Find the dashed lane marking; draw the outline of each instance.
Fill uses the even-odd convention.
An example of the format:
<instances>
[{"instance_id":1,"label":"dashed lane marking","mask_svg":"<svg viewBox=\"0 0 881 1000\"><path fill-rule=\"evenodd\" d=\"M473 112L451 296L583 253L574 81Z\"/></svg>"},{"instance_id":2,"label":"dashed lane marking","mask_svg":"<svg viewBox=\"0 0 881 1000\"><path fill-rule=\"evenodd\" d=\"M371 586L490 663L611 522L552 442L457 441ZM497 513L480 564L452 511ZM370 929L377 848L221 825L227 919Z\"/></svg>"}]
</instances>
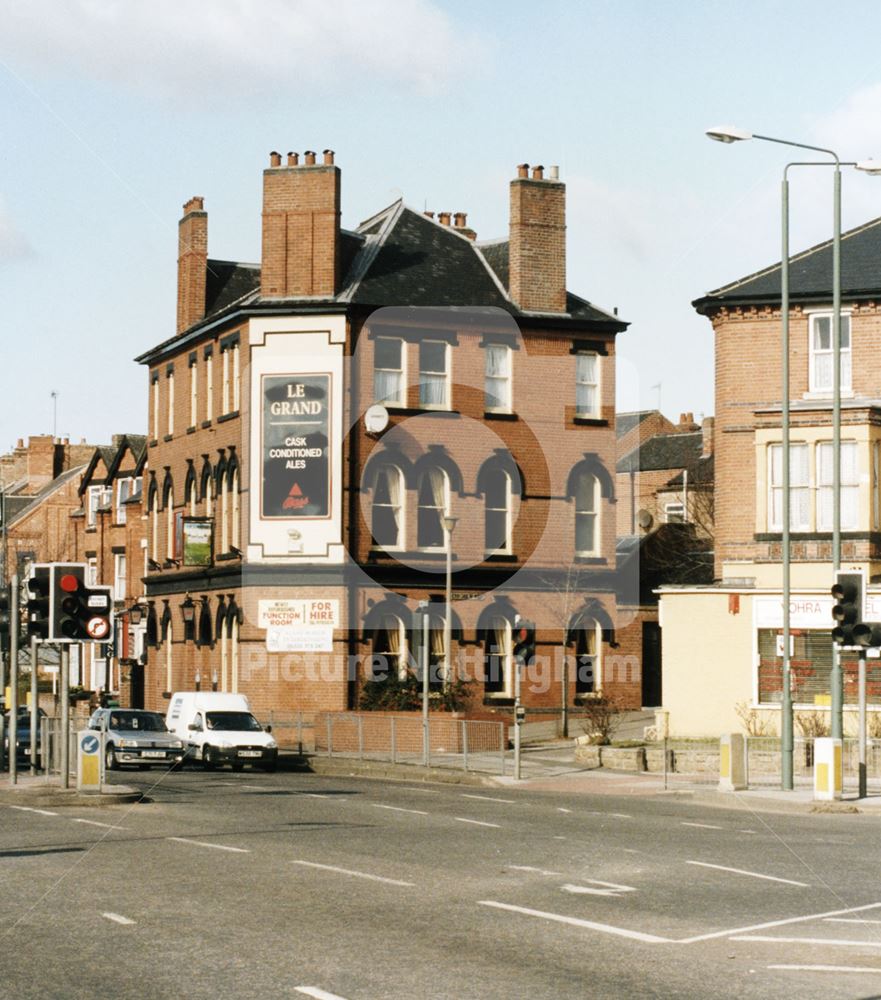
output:
<instances>
[{"instance_id":1,"label":"dashed lane marking","mask_svg":"<svg viewBox=\"0 0 881 1000\"><path fill-rule=\"evenodd\" d=\"M753 877L755 878L801 887L811 887L807 883L740 869L691 860L687 860L686 864Z\"/></svg>"},{"instance_id":2,"label":"dashed lane marking","mask_svg":"<svg viewBox=\"0 0 881 1000\"><path fill-rule=\"evenodd\" d=\"M306 986L297 986L295 991L306 996L312 997L315 1000L344 1000L346 999L336 994L333 994L316 987Z\"/></svg>"},{"instance_id":3,"label":"dashed lane marking","mask_svg":"<svg viewBox=\"0 0 881 1000\"><path fill-rule=\"evenodd\" d=\"M480 795L473 794L461 793L461 796L465 798L477 800L509 804L515 804L517 800L512 800L504 798Z\"/></svg>"},{"instance_id":4,"label":"dashed lane marking","mask_svg":"<svg viewBox=\"0 0 881 1000\"><path fill-rule=\"evenodd\" d=\"M199 841L187 838L175 837L168 837L167 840L198 846L230 852L241 853L250 853L249 849L245 849L219 844Z\"/></svg>"},{"instance_id":5,"label":"dashed lane marking","mask_svg":"<svg viewBox=\"0 0 881 1000\"><path fill-rule=\"evenodd\" d=\"M724 828L720 826L695 822L680 821L682 825L694 828L716 830L723 830Z\"/></svg>"},{"instance_id":6,"label":"dashed lane marking","mask_svg":"<svg viewBox=\"0 0 881 1000\"><path fill-rule=\"evenodd\" d=\"M107 919L118 924L127 926L134 925L136 921L118 914L110 912L105 912L101 915Z\"/></svg>"},{"instance_id":7,"label":"dashed lane marking","mask_svg":"<svg viewBox=\"0 0 881 1000\"><path fill-rule=\"evenodd\" d=\"M563 813L569 814L572 813L572 810L564 807L557 807L557 811Z\"/></svg>"},{"instance_id":8,"label":"dashed lane marking","mask_svg":"<svg viewBox=\"0 0 881 1000\"><path fill-rule=\"evenodd\" d=\"M856 967L829 965L807 965L785 964L773 964L766 967L770 970L775 970L809 972L865 973L871 973L875 975L881 974L881 969L869 967Z\"/></svg>"},{"instance_id":9,"label":"dashed lane marking","mask_svg":"<svg viewBox=\"0 0 881 1000\"><path fill-rule=\"evenodd\" d=\"M633 887L607 882L600 880L586 878L581 880L595 886L599 886L604 889L613 890L617 892L633 892L638 891ZM580 887L572 887L576 889Z\"/></svg>"},{"instance_id":10,"label":"dashed lane marking","mask_svg":"<svg viewBox=\"0 0 881 1000\"><path fill-rule=\"evenodd\" d=\"M876 920L860 918L845 918L829 917L824 921L827 922L874 925L881 924L881 920Z\"/></svg>"},{"instance_id":11,"label":"dashed lane marking","mask_svg":"<svg viewBox=\"0 0 881 1000\"><path fill-rule=\"evenodd\" d=\"M500 824L482 821L461 817L454 817L454 820L465 823L484 827L497 828L495 829L501 828Z\"/></svg>"},{"instance_id":12,"label":"dashed lane marking","mask_svg":"<svg viewBox=\"0 0 881 1000\"><path fill-rule=\"evenodd\" d=\"M377 808L381 808L392 811L415 814L417 815L428 816L429 812L420 810L394 806L378 803L372 803L373 806Z\"/></svg>"},{"instance_id":13,"label":"dashed lane marking","mask_svg":"<svg viewBox=\"0 0 881 1000\"><path fill-rule=\"evenodd\" d=\"M504 866L511 870L521 871L540 874L545 876L556 877L562 877L562 873L546 870L531 866L513 865Z\"/></svg>"},{"instance_id":14,"label":"dashed lane marking","mask_svg":"<svg viewBox=\"0 0 881 1000\"><path fill-rule=\"evenodd\" d=\"M881 902L832 911L828 911L761 923L754 925L730 929L726 931L718 931L682 939L677 943L687 944L763 930L770 928L817 920L823 920L827 918L866 911L881 908Z\"/></svg>"},{"instance_id":15,"label":"dashed lane marking","mask_svg":"<svg viewBox=\"0 0 881 1000\"><path fill-rule=\"evenodd\" d=\"M74 818L73 821L78 823L96 826L113 830L127 830L128 828L123 827L113 824L104 823L97 821L81 818Z\"/></svg>"},{"instance_id":16,"label":"dashed lane marking","mask_svg":"<svg viewBox=\"0 0 881 1000\"><path fill-rule=\"evenodd\" d=\"M767 935L739 935L730 937L729 940L738 941L817 945L828 946L881 948L881 940L876 942L842 939L809 938L791 937L778 937Z\"/></svg>"},{"instance_id":17,"label":"dashed lane marking","mask_svg":"<svg viewBox=\"0 0 881 1000\"><path fill-rule=\"evenodd\" d=\"M347 801L347 798L328 793L305 793L306 797L310 797L327 801L342 802Z\"/></svg>"},{"instance_id":18,"label":"dashed lane marking","mask_svg":"<svg viewBox=\"0 0 881 1000\"><path fill-rule=\"evenodd\" d=\"M415 883L410 882L358 871L297 859L290 863L306 867L343 874L367 880L404 887L414 887Z\"/></svg>"},{"instance_id":19,"label":"dashed lane marking","mask_svg":"<svg viewBox=\"0 0 881 1000\"><path fill-rule=\"evenodd\" d=\"M13 805L8 808L20 811L25 811L47 816L57 816L58 813L33 807L19 806Z\"/></svg>"}]
</instances>

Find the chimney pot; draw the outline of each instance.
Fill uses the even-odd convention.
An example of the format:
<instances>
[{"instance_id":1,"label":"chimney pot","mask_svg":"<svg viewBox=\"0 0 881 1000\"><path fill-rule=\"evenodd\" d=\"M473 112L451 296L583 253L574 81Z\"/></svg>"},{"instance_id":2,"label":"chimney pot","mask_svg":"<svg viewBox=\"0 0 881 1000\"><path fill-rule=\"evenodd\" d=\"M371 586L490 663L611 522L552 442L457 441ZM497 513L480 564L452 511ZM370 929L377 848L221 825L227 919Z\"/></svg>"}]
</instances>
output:
<instances>
[{"instance_id":1,"label":"chimney pot","mask_svg":"<svg viewBox=\"0 0 881 1000\"><path fill-rule=\"evenodd\" d=\"M447 211L448 212L438 212L438 220L442 225L449 226L451 218L451 213Z\"/></svg>"},{"instance_id":2,"label":"chimney pot","mask_svg":"<svg viewBox=\"0 0 881 1000\"><path fill-rule=\"evenodd\" d=\"M299 153L291 151L287 153L287 166L292 167L298 166L299 162Z\"/></svg>"},{"instance_id":3,"label":"chimney pot","mask_svg":"<svg viewBox=\"0 0 881 1000\"><path fill-rule=\"evenodd\" d=\"M270 167L279 167L281 164L281 158L280 154L276 151L272 151L270 154Z\"/></svg>"},{"instance_id":4,"label":"chimney pot","mask_svg":"<svg viewBox=\"0 0 881 1000\"><path fill-rule=\"evenodd\" d=\"M334 165L334 151L330 149L325 149L323 152L323 161L325 165Z\"/></svg>"},{"instance_id":5,"label":"chimney pot","mask_svg":"<svg viewBox=\"0 0 881 1000\"><path fill-rule=\"evenodd\" d=\"M543 179L543 165L537 165L532 168L532 179L537 180Z\"/></svg>"},{"instance_id":6,"label":"chimney pot","mask_svg":"<svg viewBox=\"0 0 881 1000\"><path fill-rule=\"evenodd\" d=\"M548 168L549 174L549 179L555 181L559 180L559 168L557 165L553 165Z\"/></svg>"},{"instance_id":7,"label":"chimney pot","mask_svg":"<svg viewBox=\"0 0 881 1000\"><path fill-rule=\"evenodd\" d=\"M425 210L423 213L424 216L428 218L433 220L435 216L435 215L434 211Z\"/></svg>"},{"instance_id":8,"label":"chimney pot","mask_svg":"<svg viewBox=\"0 0 881 1000\"><path fill-rule=\"evenodd\" d=\"M315 165L316 161L316 152L307 150L304 154L305 158L305 165Z\"/></svg>"},{"instance_id":9,"label":"chimney pot","mask_svg":"<svg viewBox=\"0 0 881 1000\"><path fill-rule=\"evenodd\" d=\"M204 206L204 198L201 196L192 196L183 206L183 210L185 215L195 211L202 211Z\"/></svg>"},{"instance_id":10,"label":"chimney pot","mask_svg":"<svg viewBox=\"0 0 881 1000\"><path fill-rule=\"evenodd\" d=\"M460 229L466 227L467 214L463 212L456 212L454 215L454 223L455 227Z\"/></svg>"},{"instance_id":11,"label":"chimney pot","mask_svg":"<svg viewBox=\"0 0 881 1000\"><path fill-rule=\"evenodd\" d=\"M529 167L529 163L522 163L517 166L517 176L520 178L528 178Z\"/></svg>"}]
</instances>

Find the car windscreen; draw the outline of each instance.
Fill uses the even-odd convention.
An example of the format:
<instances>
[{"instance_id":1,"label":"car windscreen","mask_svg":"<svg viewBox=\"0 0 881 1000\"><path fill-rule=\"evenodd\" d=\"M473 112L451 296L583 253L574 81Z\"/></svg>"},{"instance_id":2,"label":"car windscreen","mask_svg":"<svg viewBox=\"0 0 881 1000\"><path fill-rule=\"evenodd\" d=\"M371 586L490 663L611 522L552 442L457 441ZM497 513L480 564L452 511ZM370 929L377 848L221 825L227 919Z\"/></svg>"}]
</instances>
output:
<instances>
[{"instance_id":1,"label":"car windscreen","mask_svg":"<svg viewBox=\"0 0 881 1000\"><path fill-rule=\"evenodd\" d=\"M207 728L212 730L233 731L261 731L262 728L252 714L245 712L207 712L206 717Z\"/></svg>"},{"instance_id":2,"label":"car windscreen","mask_svg":"<svg viewBox=\"0 0 881 1000\"><path fill-rule=\"evenodd\" d=\"M165 718L159 713L141 712L123 712L112 712L108 720L108 728L115 730L133 730L157 732L166 732Z\"/></svg>"}]
</instances>

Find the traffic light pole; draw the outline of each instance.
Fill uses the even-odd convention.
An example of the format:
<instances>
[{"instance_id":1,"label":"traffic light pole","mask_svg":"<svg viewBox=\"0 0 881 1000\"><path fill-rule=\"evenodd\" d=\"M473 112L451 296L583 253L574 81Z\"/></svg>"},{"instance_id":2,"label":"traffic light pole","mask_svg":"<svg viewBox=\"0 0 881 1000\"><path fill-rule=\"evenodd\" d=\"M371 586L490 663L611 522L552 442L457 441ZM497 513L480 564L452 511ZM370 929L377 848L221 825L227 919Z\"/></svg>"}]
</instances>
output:
<instances>
[{"instance_id":1,"label":"traffic light pole","mask_svg":"<svg viewBox=\"0 0 881 1000\"><path fill-rule=\"evenodd\" d=\"M30 636L31 689L30 726L30 769L31 775L37 775L37 745L38 723L38 678L37 674L38 644L36 636Z\"/></svg>"},{"instance_id":2,"label":"traffic light pole","mask_svg":"<svg viewBox=\"0 0 881 1000\"><path fill-rule=\"evenodd\" d=\"M16 747L18 704L18 660L19 638L19 579L17 573L11 577L10 590L10 678L9 732L8 736L9 754L9 768L10 784L15 785L17 781L17 758Z\"/></svg>"},{"instance_id":3,"label":"traffic light pole","mask_svg":"<svg viewBox=\"0 0 881 1000\"><path fill-rule=\"evenodd\" d=\"M521 678L521 664L518 658L514 656L514 719L515 723L514 730L514 780L521 780L521 726L519 708L520 710Z\"/></svg>"},{"instance_id":4,"label":"traffic light pole","mask_svg":"<svg viewBox=\"0 0 881 1000\"><path fill-rule=\"evenodd\" d=\"M866 650L861 650L859 654L858 675L858 751L859 755L858 774L858 796L861 800L867 796L867 733L866 670Z\"/></svg>"},{"instance_id":5,"label":"traffic light pole","mask_svg":"<svg viewBox=\"0 0 881 1000\"><path fill-rule=\"evenodd\" d=\"M61 787L67 789L69 785L70 769L70 734L69 697L69 643L61 643L60 667L61 733L60 763L61 777Z\"/></svg>"}]
</instances>

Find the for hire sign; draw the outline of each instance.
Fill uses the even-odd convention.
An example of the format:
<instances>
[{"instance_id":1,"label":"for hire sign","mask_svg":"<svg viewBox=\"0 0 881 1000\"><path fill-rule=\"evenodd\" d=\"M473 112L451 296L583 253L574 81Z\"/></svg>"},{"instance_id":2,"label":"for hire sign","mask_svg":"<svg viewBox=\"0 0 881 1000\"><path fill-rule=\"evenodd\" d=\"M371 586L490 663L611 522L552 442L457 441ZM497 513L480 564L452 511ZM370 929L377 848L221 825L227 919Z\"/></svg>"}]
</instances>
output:
<instances>
[{"instance_id":1,"label":"for hire sign","mask_svg":"<svg viewBox=\"0 0 881 1000\"><path fill-rule=\"evenodd\" d=\"M327 518L330 513L330 423L331 375L327 374L289 375L263 375L262 380L262 471L261 514L262 518Z\"/></svg>"}]
</instances>

